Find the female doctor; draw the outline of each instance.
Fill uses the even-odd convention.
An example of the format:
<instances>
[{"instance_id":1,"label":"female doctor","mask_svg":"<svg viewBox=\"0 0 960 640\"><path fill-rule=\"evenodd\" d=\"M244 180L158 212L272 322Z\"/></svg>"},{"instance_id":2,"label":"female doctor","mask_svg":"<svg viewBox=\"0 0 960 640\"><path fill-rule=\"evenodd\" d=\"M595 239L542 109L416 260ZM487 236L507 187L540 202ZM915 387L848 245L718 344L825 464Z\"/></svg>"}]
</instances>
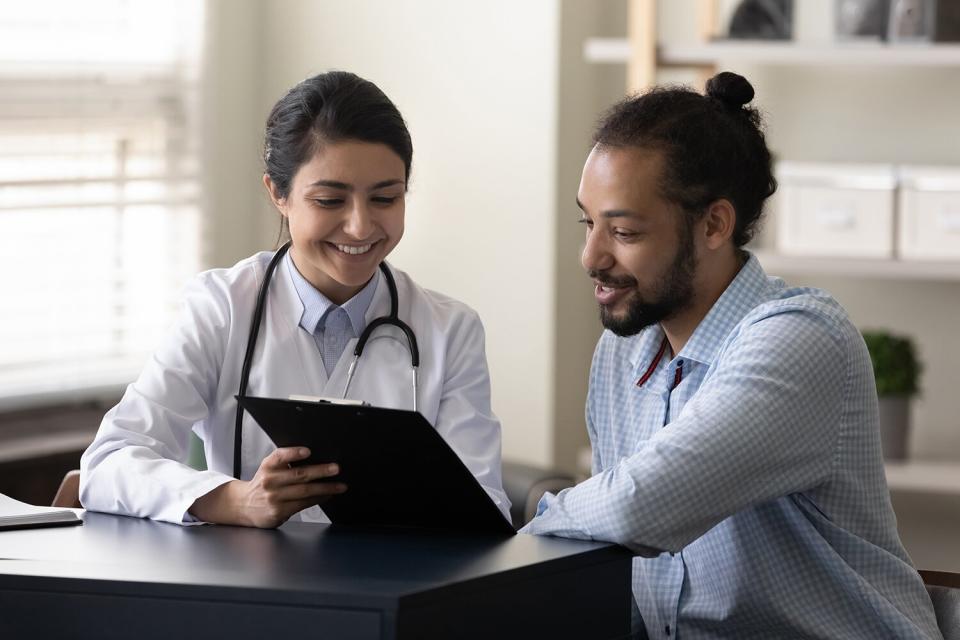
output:
<instances>
[{"instance_id":1,"label":"female doctor","mask_svg":"<svg viewBox=\"0 0 960 640\"><path fill-rule=\"evenodd\" d=\"M249 362L247 395L286 398L291 395L342 396L380 406L419 410L460 457L506 516L509 508L500 477L500 426L490 407L490 389L482 326L476 313L458 301L418 286L408 275L382 262L401 239L412 154L410 135L397 108L374 84L347 72L329 72L307 79L290 90L273 108L266 123L263 182L292 239L287 253L260 252L229 268L202 272L188 288L180 318L140 375L104 419L94 441L82 456L80 495L85 508L179 523L208 522L274 528L298 513L303 520L327 521L318 504L350 488L336 481L337 464L290 467L310 454L304 447L276 448L248 414L238 419L237 400L259 291L265 291L258 334ZM379 325L366 344L348 385L347 380L356 342L368 324L391 313L391 303L419 343L419 386L411 385L411 355L406 334L393 325ZM203 440L208 470L199 472L185 465L191 430ZM263 282L273 260L268 286Z\"/></svg>"}]
</instances>

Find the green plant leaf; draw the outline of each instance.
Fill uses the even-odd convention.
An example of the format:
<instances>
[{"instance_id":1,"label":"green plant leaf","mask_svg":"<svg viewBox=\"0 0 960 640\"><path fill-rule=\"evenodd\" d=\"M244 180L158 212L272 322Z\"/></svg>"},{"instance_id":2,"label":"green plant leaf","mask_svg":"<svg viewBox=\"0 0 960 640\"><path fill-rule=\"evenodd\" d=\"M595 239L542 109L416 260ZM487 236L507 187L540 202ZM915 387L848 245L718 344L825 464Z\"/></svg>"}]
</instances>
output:
<instances>
[{"instance_id":1,"label":"green plant leaf","mask_svg":"<svg viewBox=\"0 0 960 640\"><path fill-rule=\"evenodd\" d=\"M878 396L914 396L919 390L919 377L922 367L917 360L913 343L909 337L897 336L885 331L869 330L862 333L872 361Z\"/></svg>"}]
</instances>

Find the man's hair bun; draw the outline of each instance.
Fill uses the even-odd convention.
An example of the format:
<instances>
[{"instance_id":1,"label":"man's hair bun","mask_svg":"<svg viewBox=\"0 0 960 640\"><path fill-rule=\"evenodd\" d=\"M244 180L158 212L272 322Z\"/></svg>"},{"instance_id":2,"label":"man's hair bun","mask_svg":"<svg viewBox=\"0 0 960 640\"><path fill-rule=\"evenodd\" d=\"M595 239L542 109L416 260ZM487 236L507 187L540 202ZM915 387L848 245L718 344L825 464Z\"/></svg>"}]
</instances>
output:
<instances>
[{"instance_id":1,"label":"man's hair bun","mask_svg":"<svg viewBox=\"0 0 960 640\"><path fill-rule=\"evenodd\" d=\"M737 109L750 102L754 97L755 93L751 84L742 76L732 72L724 71L710 78L706 84L706 91L707 95L720 101L730 108Z\"/></svg>"}]
</instances>

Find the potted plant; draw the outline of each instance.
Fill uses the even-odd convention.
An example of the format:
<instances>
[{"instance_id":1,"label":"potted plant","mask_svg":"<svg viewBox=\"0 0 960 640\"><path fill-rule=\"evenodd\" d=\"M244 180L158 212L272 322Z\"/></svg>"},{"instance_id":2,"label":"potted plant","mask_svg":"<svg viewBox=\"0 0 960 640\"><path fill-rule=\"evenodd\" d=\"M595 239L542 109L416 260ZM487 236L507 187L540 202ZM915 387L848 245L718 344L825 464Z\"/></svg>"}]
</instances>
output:
<instances>
[{"instance_id":1,"label":"potted plant","mask_svg":"<svg viewBox=\"0 0 960 640\"><path fill-rule=\"evenodd\" d=\"M919 391L918 382L921 366L916 357L914 345L909 337L894 335L885 331L873 330L862 332L872 361L879 403L879 417L883 454L886 459L901 460L907 458L907 445L910 422L910 400Z\"/></svg>"}]
</instances>

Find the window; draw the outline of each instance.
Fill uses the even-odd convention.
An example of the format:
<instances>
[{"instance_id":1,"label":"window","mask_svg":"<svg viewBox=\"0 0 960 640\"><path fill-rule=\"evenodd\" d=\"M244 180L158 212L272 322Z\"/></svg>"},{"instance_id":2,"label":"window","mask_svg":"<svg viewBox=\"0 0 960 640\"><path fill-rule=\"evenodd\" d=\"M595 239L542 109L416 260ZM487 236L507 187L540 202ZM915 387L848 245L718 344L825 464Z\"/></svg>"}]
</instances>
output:
<instances>
[{"instance_id":1,"label":"window","mask_svg":"<svg viewBox=\"0 0 960 640\"><path fill-rule=\"evenodd\" d=\"M200 266L200 203L196 125L203 7L200 0L129 1L117 0L38 0L9 7L0 15L0 269L3 274L0 301L0 409L113 392L133 380L171 320L183 284Z\"/></svg>"}]
</instances>

